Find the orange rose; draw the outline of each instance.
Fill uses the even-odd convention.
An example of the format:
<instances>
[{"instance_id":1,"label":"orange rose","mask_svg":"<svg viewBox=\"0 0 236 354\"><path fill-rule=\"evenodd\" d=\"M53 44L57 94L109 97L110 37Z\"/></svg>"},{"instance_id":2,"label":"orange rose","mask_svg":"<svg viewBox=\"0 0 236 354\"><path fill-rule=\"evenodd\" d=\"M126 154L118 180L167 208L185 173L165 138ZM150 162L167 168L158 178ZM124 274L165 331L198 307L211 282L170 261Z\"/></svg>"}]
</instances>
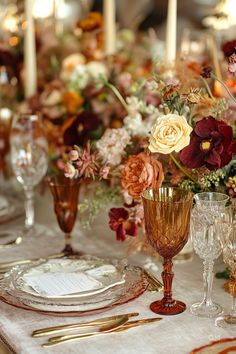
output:
<instances>
[{"instance_id":1,"label":"orange rose","mask_svg":"<svg viewBox=\"0 0 236 354\"><path fill-rule=\"evenodd\" d=\"M83 105L84 101L84 98L78 93L74 91L69 91L64 94L62 100L65 106L67 111L72 114L77 112L79 108Z\"/></svg>"},{"instance_id":2,"label":"orange rose","mask_svg":"<svg viewBox=\"0 0 236 354\"><path fill-rule=\"evenodd\" d=\"M127 190L130 196L135 200L139 200L142 192L148 188L160 187L164 178L163 170L162 165L159 161L155 160L151 155L146 155L143 151L137 155L130 156L127 160L121 174L122 179L121 180L122 187Z\"/></svg>"}]
</instances>

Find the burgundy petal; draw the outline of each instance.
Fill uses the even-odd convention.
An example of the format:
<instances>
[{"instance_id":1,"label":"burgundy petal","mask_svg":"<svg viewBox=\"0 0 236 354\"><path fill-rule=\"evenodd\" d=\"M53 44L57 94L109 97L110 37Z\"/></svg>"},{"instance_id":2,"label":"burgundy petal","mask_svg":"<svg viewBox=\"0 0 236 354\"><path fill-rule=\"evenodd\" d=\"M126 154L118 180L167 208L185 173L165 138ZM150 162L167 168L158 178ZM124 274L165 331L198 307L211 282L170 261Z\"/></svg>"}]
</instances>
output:
<instances>
[{"instance_id":1,"label":"burgundy petal","mask_svg":"<svg viewBox=\"0 0 236 354\"><path fill-rule=\"evenodd\" d=\"M131 222L126 223L125 226L126 233L131 236L135 236L137 235L138 227L136 223L131 221Z\"/></svg>"},{"instance_id":2,"label":"burgundy petal","mask_svg":"<svg viewBox=\"0 0 236 354\"><path fill-rule=\"evenodd\" d=\"M205 138L209 137L212 131L217 130L217 123L216 119L211 116L210 116L203 118L201 121L197 122L195 127L194 130L197 135L203 138Z\"/></svg>"},{"instance_id":3,"label":"burgundy petal","mask_svg":"<svg viewBox=\"0 0 236 354\"><path fill-rule=\"evenodd\" d=\"M221 162L221 158L219 154L217 153L215 149L212 149L209 155L205 158L205 162L207 163L207 167L211 170L213 169L220 168Z\"/></svg>"},{"instance_id":4,"label":"burgundy petal","mask_svg":"<svg viewBox=\"0 0 236 354\"><path fill-rule=\"evenodd\" d=\"M204 165L204 160L205 154L201 151L200 146L200 142L195 138L191 138L190 145L184 148L180 153L180 160L183 165L188 168L196 168L200 167Z\"/></svg>"},{"instance_id":5,"label":"burgundy petal","mask_svg":"<svg viewBox=\"0 0 236 354\"><path fill-rule=\"evenodd\" d=\"M125 230L123 224L120 224L117 229L116 232L116 239L119 241L124 241L126 239L126 235Z\"/></svg>"}]
</instances>

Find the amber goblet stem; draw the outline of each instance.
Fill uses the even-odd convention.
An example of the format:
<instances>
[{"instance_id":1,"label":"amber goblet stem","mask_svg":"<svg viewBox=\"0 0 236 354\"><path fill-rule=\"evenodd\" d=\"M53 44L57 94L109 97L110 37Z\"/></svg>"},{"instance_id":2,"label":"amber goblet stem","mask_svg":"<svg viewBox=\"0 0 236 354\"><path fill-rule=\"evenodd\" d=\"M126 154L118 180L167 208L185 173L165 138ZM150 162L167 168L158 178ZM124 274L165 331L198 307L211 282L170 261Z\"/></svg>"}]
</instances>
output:
<instances>
[{"instance_id":1,"label":"amber goblet stem","mask_svg":"<svg viewBox=\"0 0 236 354\"><path fill-rule=\"evenodd\" d=\"M172 259L166 258L165 257L163 264L163 268L162 277L164 285L164 300L167 302L172 302L172 283L174 275L174 274L172 271L172 265L173 267Z\"/></svg>"},{"instance_id":2,"label":"amber goblet stem","mask_svg":"<svg viewBox=\"0 0 236 354\"><path fill-rule=\"evenodd\" d=\"M65 244L64 248L62 252L68 255L73 255L74 253L74 251L72 247L72 240L71 233L65 233Z\"/></svg>"}]
</instances>

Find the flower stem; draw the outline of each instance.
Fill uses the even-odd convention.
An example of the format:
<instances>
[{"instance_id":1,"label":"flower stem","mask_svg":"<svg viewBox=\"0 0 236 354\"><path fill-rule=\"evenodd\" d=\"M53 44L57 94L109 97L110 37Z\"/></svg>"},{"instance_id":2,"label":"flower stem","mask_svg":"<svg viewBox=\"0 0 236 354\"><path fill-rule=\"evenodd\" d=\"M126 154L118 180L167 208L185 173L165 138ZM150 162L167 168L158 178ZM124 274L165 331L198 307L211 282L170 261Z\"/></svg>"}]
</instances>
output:
<instances>
[{"instance_id":1,"label":"flower stem","mask_svg":"<svg viewBox=\"0 0 236 354\"><path fill-rule=\"evenodd\" d=\"M117 88L112 84L107 81L105 84L108 88L110 88L115 95L119 100L124 107L127 111L128 113L128 107L124 99Z\"/></svg>"},{"instance_id":2,"label":"flower stem","mask_svg":"<svg viewBox=\"0 0 236 354\"><path fill-rule=\"evenodd\" d=\"M235 98L230 91L226 84L220 79L212 73L212 78L219 82L225 89L227 92L229 96L233 101L235 103L236 103L236 99Z\"/></svg>"},{"instance_id":3,"label":"flower stem","mask_svg":"<svg viewBox=\"0 0 236 354\"><path fill-rule=\"evenodd\" d=\"M189 174L179 162L171 152L170 155L170 156L174 163L179 169L181 171L193 182L198 185L199 183L193 178L191 174Z\"/></svg>"},{"instance_id":4,"label":"flower stem","mask_svg":"<svg viewBox=\"0 0 236 354\"><path fill-rule=\"evenodd\" d=\"M210 97L210 99L211 97L214 101L215 99L212 93L207 81L201 76L201 78L203 82Z\"/></svg>"}]
</instances>

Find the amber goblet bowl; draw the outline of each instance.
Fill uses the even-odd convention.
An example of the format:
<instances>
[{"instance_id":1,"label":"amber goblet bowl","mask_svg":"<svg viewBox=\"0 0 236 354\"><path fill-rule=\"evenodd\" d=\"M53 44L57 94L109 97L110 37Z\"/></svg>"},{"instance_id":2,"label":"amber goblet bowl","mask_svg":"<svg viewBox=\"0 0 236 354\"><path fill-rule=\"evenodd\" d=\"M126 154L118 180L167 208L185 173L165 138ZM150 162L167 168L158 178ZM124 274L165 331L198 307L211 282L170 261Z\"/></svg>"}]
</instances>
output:
<instances>
[{"instance_id":1,"label":"amber goblet bowl","mask_svg":"<svg viewBox=\"0 0 236 354\"><path fill-rule=\"evenodd\" d=\"M167 188L149 189L143 193L142 197L144 209L144 216L147 240L156 252L164 259L162 277L164 285L164 296L161 300L153 302L150 306L150 309L157 314L166 315L173 315L181 313L186 310L186 306L183 302L172 299L172 283L174 275L172 271L172 258L178 254L187 242L189 233L190 219L193 197L192 193L188 191L176 188L166 187Z\"/></svg>"},{"instance_id":2,"label":"amber goblet bowl","mask_svg":"<svg viewBox=\"0 0 236 354\"><path fill-rule=\"evenodd\" d=\"M77 179L71 179L61 175L60 176L50 177L48 179L48 184L50 188L53 197L54 205L54 209L60 229L64 232L65 238L65 246L61 253L68 255L81 255L82 253L77 251L73 249L72 244L72 239L71 234L74 227L78 209L78 201L79 197L80 181Z\"/></svg>"}]
</instances>

